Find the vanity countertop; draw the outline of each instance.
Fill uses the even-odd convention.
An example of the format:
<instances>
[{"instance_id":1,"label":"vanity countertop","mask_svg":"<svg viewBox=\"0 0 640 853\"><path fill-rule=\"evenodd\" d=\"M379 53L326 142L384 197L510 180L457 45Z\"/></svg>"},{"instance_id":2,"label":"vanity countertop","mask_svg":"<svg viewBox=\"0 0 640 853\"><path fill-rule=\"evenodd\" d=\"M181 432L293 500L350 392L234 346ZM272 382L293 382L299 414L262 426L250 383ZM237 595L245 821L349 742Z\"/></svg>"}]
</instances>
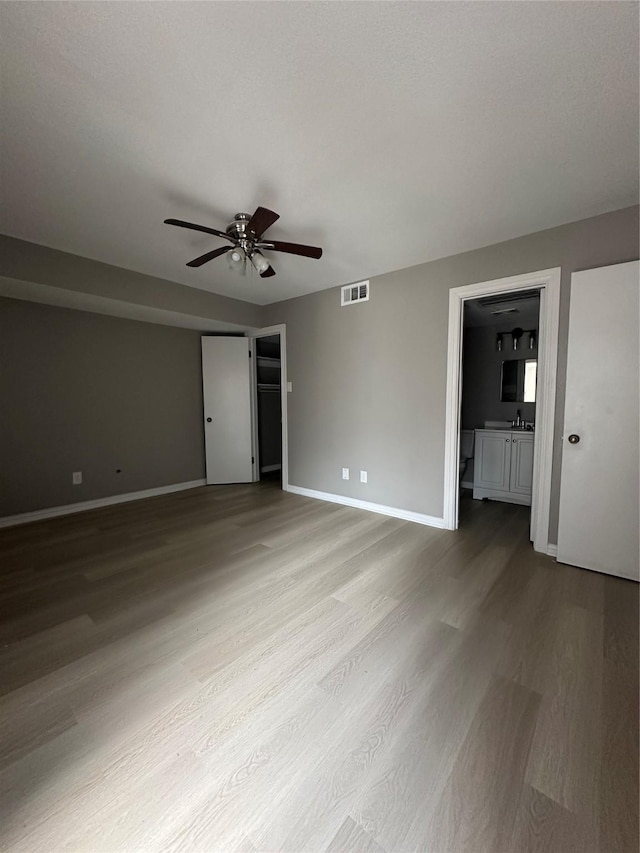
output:
<instances>
[{"instance_id":1,"label":"vanity countertop","mask_svg":"<svg viewBox=\"0 0 640 853\"><path fill-rule=\"evenodd\" d=\"M476 428L475 432L480 431L502 431L513 432L534 433L534 427L530 426L525 427L505 426L495 426L493 427L488 427Z\"/></svg>"}]
</instances>

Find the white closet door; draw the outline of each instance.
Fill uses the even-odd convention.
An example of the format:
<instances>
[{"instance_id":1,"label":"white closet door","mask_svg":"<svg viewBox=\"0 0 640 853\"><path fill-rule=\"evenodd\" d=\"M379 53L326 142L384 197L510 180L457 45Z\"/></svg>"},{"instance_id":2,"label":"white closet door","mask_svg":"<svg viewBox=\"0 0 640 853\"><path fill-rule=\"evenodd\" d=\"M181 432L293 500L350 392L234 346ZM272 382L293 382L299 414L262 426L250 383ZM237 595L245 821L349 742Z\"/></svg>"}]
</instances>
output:
<instances>
[{"instance_id":1,"label":"white closet door","mask_svg":"<svg viewBox=\"0 0 640 853\"><path fill-rule=\"evenodd\" d=\"M573 274L571 285L565 415L564 422L558 545L558 561L639 581L639 383L640 266L637 261Z\"/></svg>"},{"instance_id":2,"label":"white closet door","mask_svg":"<svg viewBox=\"0 0 640 853\"><path fill-rule=\"evenodd\" d=\"M202 353L205 443L207 484L217 484L247 482L252 481L252 426L251 403L251 377L248 338L220 337L202 337Z\"/></svg>"}]
</instances>

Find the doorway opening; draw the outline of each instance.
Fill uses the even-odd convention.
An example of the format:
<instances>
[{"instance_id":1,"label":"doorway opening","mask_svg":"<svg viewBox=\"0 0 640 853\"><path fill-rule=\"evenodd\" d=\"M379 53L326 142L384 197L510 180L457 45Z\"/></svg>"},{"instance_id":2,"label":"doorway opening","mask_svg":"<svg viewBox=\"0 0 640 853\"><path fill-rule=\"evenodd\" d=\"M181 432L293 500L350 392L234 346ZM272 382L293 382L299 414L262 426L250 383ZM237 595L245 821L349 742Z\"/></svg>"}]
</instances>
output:
<instances>
[{"instance_id":1,"label":"doorway opening","mask_svg":"<svg viewBox=\"0 0 640 853\"><path fill-rule=\"evenodd\" d=\"M256 469L257 479L262 482L282 484L282 377L281 340L279 334L269 334L256 338L255 347L256 430L257 434L256 441Z\"/></svg>"},{"instance_id":2,"label":"doorway opening","mask_svg":"<svg viewBox=\"0 0 640 853\"><path fill-rule=\"evenodd\" d=\"M288 487L288 392L292 388L287 379L287 361L286 324L278 324L257 330L250 334L251 370L251 385L253 482L269 483L287 491Z\"/></svg>"},{"instance_id":3,"label":"doorway opening","mask_svg":"<svg viewBox=\"0 0 640 853\"><path fill-rule=\"evenodd\" d=\"M460 454L460 486L459 501L460 513L463 518L472 512L468 501L495 501L520 505L527 514L532 500L534 434L535 428L540 289L530 289L496 294L467 300L463 305L462 380L459 442Z\"/></svg>"},{"instance_id":4,"label":"doorway opening","mask_svg":"<svg viewBox=\"0 0 640 853\"><path fill-rule=\"evenodd\" d=\"M468 485L486 474L485 488L494 487L494 491L509 493L531 502L531 537L535 550L550 553L548 540L554 429L560 278L560 267L550 270L450 289L445 448L444 528L458 529L461 481ZM467 423L463 423L463 339L466 303L485 300L484 308L490 307L493 300L499 300L495 304L510 307L504 300L509 296L514 304L526 301L529 293L539 299L539 322L534 341L536 356L535 368L524 358L501 358L511 346L511 355L528 352L529 338L525 333L533 329L509 320L502 332L494 330L493 351L499 358L499 368L489 378L498 407L483 421L505 429L496 429L493 445L487 443L485 468L478 469L479 451L475 426L472 452L469 431L462 432L462 428L476 422L479 414L469 416L469 404L474 408L473 395L466 401L465 416ZM531 385L535 385L535 410L533 419L522 401L507 399L517 395L520 379L531 396ZM517 428L515 451L508 432L515 418ZM522 361L523 365L507 365L503 377L502 361ZM477 497L496 497L478 489ZM475 306L468 307L467 318L473 318ZM474 460L472 482L468 462ZM527 423L533 423L536 429L526 430ZM491 481L498 473L503 477L500 481ZM467 377L467 391L473 380ZM506 400L501 398L504 383ZM460 465L465 454L464 472ZM511 477L512 461L514 473L513 483ZM499 345L497 334L503 334ZM530 490L529 498L523 493Z\"/></svg>"},{"instance_id":5,"label":"doorway opening","mask_svg":"<svg viewBox=\"0 0 640 853\"><path fill-rule=\"evenodd\" d=\"M284 323L241 336L203 335L201 339L206 480L208 485L218 485L256 482L266 475L274 476L283 490L288 490L287 395L291 383L287 383L286 358L286 328ZM260 382L262 403L258 402L258 374L255 354L259 351L261 355ZM262 395L266 389L272 392L267 403Z\"/></svg>"}]
</instances>

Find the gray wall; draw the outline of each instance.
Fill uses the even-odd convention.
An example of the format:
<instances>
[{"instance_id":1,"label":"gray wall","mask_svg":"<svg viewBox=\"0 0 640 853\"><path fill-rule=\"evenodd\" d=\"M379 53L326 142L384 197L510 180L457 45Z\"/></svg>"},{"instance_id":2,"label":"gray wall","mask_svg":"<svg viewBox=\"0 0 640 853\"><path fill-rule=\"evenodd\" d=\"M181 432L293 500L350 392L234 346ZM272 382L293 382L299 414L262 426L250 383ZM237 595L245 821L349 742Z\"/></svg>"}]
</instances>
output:
<instances>
[{"instance_id":1,"label":"gray wall","mask_svg":"<svg viewBox=\"0 0 640 853\"><path fill-rule=\"evenodd\" d=\"M0 455L0 517L28 511L204 478L200 332L115 318L10 299L0 299ZM81 469L85 481L79 486L71 485L71 473Z\"/></svg>"},{"instance_id":2,"label":"gray wall","mask_svg":"<svg viewBox=\"0 0 640 853\"><path fill-rule=\"evenodd\" d=\"M483 428L486 420L495 420L512 421L519 409L526 422L535 422L535 403L513 402L501 402L501 369L503 361L526 358L537 358L537 348L528 349L528 336L523 337L523 346L514 352L511 346L511 340L507 334L514 326L513 320L510 325L501 325L465 328L464 332L463 353L463 382L461 420L463 429ZM504 333L504 346L501 352L496 351L496 334ZM527 323L527 330L535 328Z\"/></svg>"},{"instance_id":3,"label":"gray wall","mask_svg":"<svg viewBox=\"0 0 640 853\"><path fill-rule=\"evenodd\" d=\"M294 392L289 395L289 477L292 484L438 516L442 515L448 292L451 287L559 266L562 272L558 389L550 540L556 540L560 453L559 430L563 408L570 278L572 271L638 259L638 207L634 207L371 279L371 302L341 308L338 288L261 308L0 236L4 256L0 271L11 278L69 288L258 327L281 322L287 323L288 369ZM1 490L0 516L200 478L204 475L199 332L125 320L9 299L0 301L0 336L2 379ZM83 470L86 482L80 487L70 486L72 470ZM368 470L369 484L358 483L358 469ZM349 483L340 478L343 465L353 470Z\"/></svg>"},{"instance_id":4,"label":"gray wall","mask_svg":"<svg viewBox=\"0 0 640 853\"><path fill-rule=\"evenodd\" d=\"M370 302L341 308L338 287L266 307L262 323L287 323L288 372L294 388L289 397L289 480L294 485L363 499L441 517L443 502L448 291L452 287L561 266L562 283L556 425L550 539L556 542L561 449L559 438L563 411L570 276L573 271L633 260L639 257L637 206L371 279ZM369 484L341 480L341 466L369 470Z\"/></svg>"}]
</instances>

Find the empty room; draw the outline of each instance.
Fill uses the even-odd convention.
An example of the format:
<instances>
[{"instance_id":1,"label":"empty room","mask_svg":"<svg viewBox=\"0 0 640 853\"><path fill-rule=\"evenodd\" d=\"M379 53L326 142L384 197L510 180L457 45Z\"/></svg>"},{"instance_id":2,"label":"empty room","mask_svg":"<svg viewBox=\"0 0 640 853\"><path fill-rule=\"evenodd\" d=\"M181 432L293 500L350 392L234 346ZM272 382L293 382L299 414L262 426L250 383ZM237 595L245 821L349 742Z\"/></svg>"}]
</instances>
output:
<instances>
[{"instance_id":1,"label":"empty room","mask_svg":"<svg viewBox=\"0 0 640 853\"><path fill-rule=\"evenodd\" d=\"M0 19L0 846L12 853L637 853L638 838L640 506L639 4L635 2L230 1L214 2L5 2Z\"/></svg>"}]
</instances>

